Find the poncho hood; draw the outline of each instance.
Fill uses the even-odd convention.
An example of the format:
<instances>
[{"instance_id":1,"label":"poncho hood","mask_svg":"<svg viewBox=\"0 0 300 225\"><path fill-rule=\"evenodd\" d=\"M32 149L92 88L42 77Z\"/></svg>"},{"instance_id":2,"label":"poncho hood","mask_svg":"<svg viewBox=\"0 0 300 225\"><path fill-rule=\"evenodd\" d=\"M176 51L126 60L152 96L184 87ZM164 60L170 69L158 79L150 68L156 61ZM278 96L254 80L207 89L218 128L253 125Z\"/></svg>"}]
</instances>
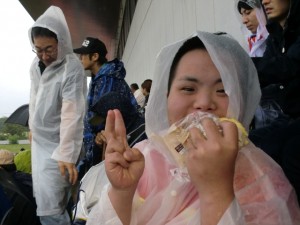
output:
<instances>
[{"instance_id":1,"label":"poncho hood","mask_svg":"<svg viewBox=\"0 0 300 225\"><path fill-rule=\"evenodd\" d=\"M261 95L261 93L256 69L251 59L243 48L239 45L237 41L227 35L213 34L205 32L198 32L190 37L197 36L204 44L213 62L219 71L224 87L226 93L229 97L229 104L227 113L227 117L236 119L241 122L246 129L247 129L254 115L255 110L259 103ZM176 53L181 46L187 39L185 39L168 46L162 49L157 58L153 78L152 88L146 112L146 130L148 136L166 129L170 126L167 115L167 88L171 64Z\"/></svg>"}]
</instances>

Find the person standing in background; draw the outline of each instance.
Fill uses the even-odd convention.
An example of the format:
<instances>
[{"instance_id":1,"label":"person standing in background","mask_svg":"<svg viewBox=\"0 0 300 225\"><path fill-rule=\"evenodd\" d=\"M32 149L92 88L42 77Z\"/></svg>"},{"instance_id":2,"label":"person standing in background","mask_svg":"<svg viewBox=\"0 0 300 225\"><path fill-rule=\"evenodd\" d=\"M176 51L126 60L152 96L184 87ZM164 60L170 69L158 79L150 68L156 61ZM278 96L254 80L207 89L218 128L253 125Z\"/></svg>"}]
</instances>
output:
<instances>
[{"instance_id":1,"label":"person standing in background","mask_svg":"<svg viewBox=\"0 0 300 225\"><path fill-rule=\"evenodd\" d=\"M144 114L145 114L146 109L150 94L152 84L152 80L150 79L146 79L141 85L142 92L145 98L144 104L141 109L140 111Z\"/></svg>"},{"instance_id":2,"label":"person standing in background","mask_svg":"<svg viewBox=\"0 0 300 225\"><path fill-rule=\"evenodd\" d=\"M248 45L248 52L251 57L262 57L266 47L266 40L268 36L268 32L266 28L266 19L263 8L259 0L238 0L236 4L237 5L237 9L241 17L241 23L242 21L241 29L247 41Z\"/></svg>"},{"instance_id":3,"label":"person standing in background","mask_svg":"<svg viewBox=\"0 0 300 225\"><path fill-rule=\"evenodd\" d=\"M54 6L50 6L36 21L29 30L29 37L33 50L36 54L30 69L31 84L31 88L29 110L29 126L31 131L32 139L31 143L32 149L32 168L33 188L37 206L37 213L43 225L70 225L70 217L66 209L67 203L70 193L71 185L75 184L77 180L78 174L75 164L77 162L81 149L83 137L83 118L85 109L86 79L82 65L72 50L72 43L69 29L62 10L58 7Z\"/></svg>"},{"instance_id":4,"label":"person standing in background","mask_svg":"<svg viewBox=\"0 0 300 225\"><path fill-rule=\"evenodd\" d=\"M81 179L91 166L95 165L101 161L102 152L102 148L101 148L95 144L95 138L98 132L99 132L105 128L101 125L95 126L91 125L90 120L94 117L95 113L92 108L98 101L103 94L113 91L115 91L129 98L132 104L136 107L138 107L136 100L133 95L128 84L125 82L126 71L122 62L116 58L109 62L106 57L107 51L105 44L97 38L91 37L87 37L83 42L81 47L73 50L75 53L80 55L81 62L85 70L90 70L92 75L89 87L87 99L87 111L84 120L84 156L78 165L79 171L79 178Z\"/></svg>"},{"instance_id":5,"label":"person standing in background","mask_svg":"<svg viewBox=\"0 0 300 225\"><path fill-rule=\"evenodd\" d=\"M137 102L140 107L143 107L145 102L145 98L144 94L143 94L141 89L139 87L137 83L132 83L130 86L131 90L134 95L135 99L136 97Z\"/></svg>"}]
</instances>

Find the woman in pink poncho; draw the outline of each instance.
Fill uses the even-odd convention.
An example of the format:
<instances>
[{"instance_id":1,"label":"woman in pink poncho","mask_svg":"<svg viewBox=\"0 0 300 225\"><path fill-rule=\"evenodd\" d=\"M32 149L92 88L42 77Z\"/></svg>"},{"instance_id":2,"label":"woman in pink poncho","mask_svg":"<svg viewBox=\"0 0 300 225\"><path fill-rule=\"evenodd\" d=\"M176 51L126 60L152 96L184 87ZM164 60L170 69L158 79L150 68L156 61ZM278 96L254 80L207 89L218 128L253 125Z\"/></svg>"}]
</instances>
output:
<instances>
[{"instance_id":1,"label":"woman in pink poncho","mask_svg":"<svg viewBox=\"0 0 300 225\"><path fill-rule=\"evenodd\" d=\"M278 165L269 157L250 142L239 149L239 133L236 125L228 121L222 121L217 124L209 117L201 121L205 134L197 128L191 128L184 146L187 151L183 154L184 164L180 163L173 152L169 150L161 137L166 133L170 125L185 118L186 116L199 111L219 117L228 117L239 121L247 129L260 99L260 90L255 67L247 54L236 41L226 35L197 32L194 36L166 47L158 55L151 93L146 114L146 128L149 139L129 148L126 139L124 124L120 113L116 110L109 112L106 122L105 134L107 142L106 161L91 169L82 181L82 188L85 192L79 198L77 218L86 218L88 225L105 224L160 225L168 224L172 225L201 224L205 225L218 224L285 225L300 224L299 208L294 191Z\"/></svg>"}]
</instances>

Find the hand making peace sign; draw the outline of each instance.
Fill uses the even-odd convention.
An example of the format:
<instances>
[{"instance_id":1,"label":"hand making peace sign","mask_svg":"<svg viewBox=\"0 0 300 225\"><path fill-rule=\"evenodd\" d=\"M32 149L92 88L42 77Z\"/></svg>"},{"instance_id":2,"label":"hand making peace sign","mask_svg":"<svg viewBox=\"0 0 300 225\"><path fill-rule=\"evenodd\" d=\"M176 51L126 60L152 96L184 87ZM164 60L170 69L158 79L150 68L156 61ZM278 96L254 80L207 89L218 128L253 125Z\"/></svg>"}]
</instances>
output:
<instances>
[{"instance_id":1,"label":"hand making peace sign","mask_svg":"<svg viewBox=\"0 0 300 225\"><path fill-rule=\"evenodd\" d=\"M107 142L105 157L105 166L107 175L110 181L113 188L117 190L127 191L135 191L138 182L143 172L144 168L144 157L142 153L137 149L129 147L127 142L126 135L126 131L123 119L120 111L115 109L116 110L109 110L107 116L105 130L105 135Z\"/></svg>"}]
</instances>

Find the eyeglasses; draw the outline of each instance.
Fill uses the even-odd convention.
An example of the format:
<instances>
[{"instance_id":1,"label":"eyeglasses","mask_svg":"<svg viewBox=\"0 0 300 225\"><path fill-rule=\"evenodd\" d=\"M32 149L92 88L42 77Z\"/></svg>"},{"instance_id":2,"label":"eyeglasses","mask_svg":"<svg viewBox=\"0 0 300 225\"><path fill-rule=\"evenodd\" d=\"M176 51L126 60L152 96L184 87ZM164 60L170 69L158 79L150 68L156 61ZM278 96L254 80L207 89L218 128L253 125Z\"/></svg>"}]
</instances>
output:
<instances>
[{"instance_id":1,"label":"eyeglasses","mask_svg":"<svg viewBox=\"0 0 300 225\"><path fill-rule=\"evenodd\" d=\"M43 53L48 56L51 56L57 52L57 48L56 48L52 46L49 46L43 49L38 48L34 48L31 50L39 56L42 56L43 54Z\"/></svg>"}]
</instances>

